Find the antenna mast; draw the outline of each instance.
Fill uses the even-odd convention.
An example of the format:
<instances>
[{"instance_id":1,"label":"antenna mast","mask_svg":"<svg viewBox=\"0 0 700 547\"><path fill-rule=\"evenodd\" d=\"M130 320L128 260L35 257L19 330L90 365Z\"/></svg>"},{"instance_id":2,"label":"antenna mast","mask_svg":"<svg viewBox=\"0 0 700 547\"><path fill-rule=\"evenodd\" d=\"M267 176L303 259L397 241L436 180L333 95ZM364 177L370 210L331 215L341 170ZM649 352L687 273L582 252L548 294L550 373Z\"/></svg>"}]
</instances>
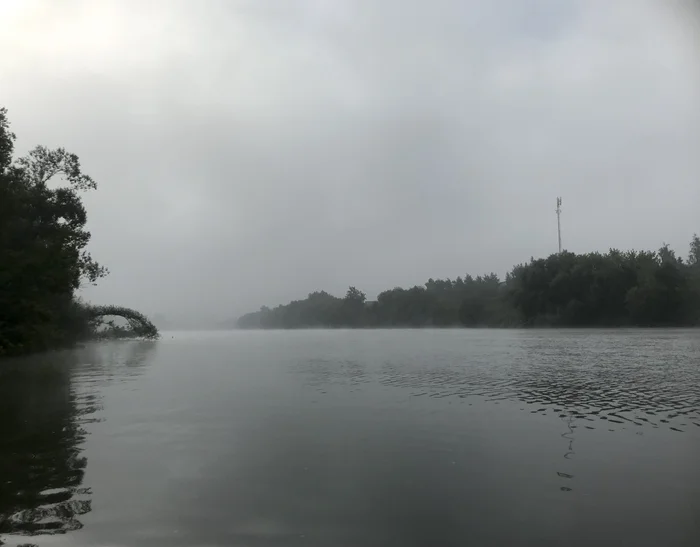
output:
<instances>
[{"instance_id":1,"label":"antenna mast","mask_svg":"<svg viewBox=\"0 0 700 547\"><path fill-rule=\"evenodd\" d=\"M557 206L556 211L557 215L558 235L558 251L561 255L562 250L561 227L560 217L561 213L561 207L562 201L561 197L557 197Z\"/></svg>"}]
</instances>

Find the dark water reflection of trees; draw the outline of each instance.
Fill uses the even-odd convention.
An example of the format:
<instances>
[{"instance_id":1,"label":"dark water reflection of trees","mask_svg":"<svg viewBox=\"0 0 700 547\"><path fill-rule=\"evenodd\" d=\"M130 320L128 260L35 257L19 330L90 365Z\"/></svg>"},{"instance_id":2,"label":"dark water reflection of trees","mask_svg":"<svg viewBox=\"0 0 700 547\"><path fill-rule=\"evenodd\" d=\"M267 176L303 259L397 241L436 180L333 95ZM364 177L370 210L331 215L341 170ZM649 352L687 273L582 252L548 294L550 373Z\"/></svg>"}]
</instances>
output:
<instances>
[{"instance_id":1,"label":"dark water reflection of trees","mask_svg":"<svg viewBox=\"0 0 700 547\"><path fill-rule=\"evenodd\" d=\"M133 375L135 370L144 363L153 343L122 342L82 348L78 350L52 353L34 357L0 362L0 542L5 534L31 535L64 533L82 528L80 517L91 510L91 489L83 484L87 461L82 454L82 446L87 434L86 425L96 420L95 413L101 409L97 385L100 379L108 381L115 375ZM111 366L110 375L103 374Z\"/></svg>"}]
</instances>

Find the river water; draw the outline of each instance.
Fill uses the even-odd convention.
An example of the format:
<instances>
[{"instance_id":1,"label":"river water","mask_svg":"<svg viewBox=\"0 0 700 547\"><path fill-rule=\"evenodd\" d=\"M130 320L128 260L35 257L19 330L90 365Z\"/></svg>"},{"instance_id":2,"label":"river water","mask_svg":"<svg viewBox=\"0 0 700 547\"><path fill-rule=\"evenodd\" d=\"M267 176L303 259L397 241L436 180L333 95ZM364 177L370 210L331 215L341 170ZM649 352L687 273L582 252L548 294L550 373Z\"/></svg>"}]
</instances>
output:
<instances>
[{"instance_id":1,"label":"river water","mask_svg":"<svg viewBox=\"0 0 700 547\"><path fill-rule=\"evenodd\" d=\"M700 331L680 330L581 331L529 330L377 330L373 331L172 332L157 342L117 342L89 345L79 349L0 363L0 538L6 545L89 546L521 546L700 546Z\"/></svg>"}]
</instances>

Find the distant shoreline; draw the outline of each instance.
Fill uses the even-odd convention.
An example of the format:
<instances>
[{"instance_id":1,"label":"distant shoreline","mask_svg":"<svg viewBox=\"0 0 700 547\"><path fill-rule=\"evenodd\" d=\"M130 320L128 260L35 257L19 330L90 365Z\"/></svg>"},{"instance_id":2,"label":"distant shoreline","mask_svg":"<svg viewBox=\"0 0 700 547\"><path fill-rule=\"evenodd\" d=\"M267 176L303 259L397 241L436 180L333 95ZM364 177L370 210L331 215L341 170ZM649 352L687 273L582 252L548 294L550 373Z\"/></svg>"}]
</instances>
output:
<instances>
[{"instance_id":1,"label":"distant shoreline","mask_svg":"<svg viewBox=\"0 0 700 547\"><path fill-rule=\"evenodd\" d=\"M688 259L679 258L667 244L656 251L621 251L613 249L605 253L576 254L565 251L515 266L503 281L495 273L474 277L468 275L454 279L430 279L423 285L406 289L398 287L384 291L373 301L368 301L364 292L351 285L342 299L321 290L311 293L306 298L272 308L264 306L258 311L241 316L234 325L239 328L436 328L658 328L691 327L700 325L700 238L696 234L691 241Z\"/></svg>"},{"instance_id":2,"label":"distant shoreline","mask_svg":"<svg viewBox=\"0 0 700 547\"><path fill-rule=\"evenodd\" d=\"M700 330L700 325L661 325L639 326L634 325L620 326L592 325L570 326L464 326L457 325L451 326L416 326L404 325L402 326L334 327L313 326L295 327L233 327L217 329L208 329L212 331L294 331L312 330L335 331L348 330L357 331L408 330L439 330L443 331L450 330L470 331L483 330L495 330L504 331L509 330L526 331L541 330L545 331L566 330L680 330Z\"/></svg>"}]
</instances>

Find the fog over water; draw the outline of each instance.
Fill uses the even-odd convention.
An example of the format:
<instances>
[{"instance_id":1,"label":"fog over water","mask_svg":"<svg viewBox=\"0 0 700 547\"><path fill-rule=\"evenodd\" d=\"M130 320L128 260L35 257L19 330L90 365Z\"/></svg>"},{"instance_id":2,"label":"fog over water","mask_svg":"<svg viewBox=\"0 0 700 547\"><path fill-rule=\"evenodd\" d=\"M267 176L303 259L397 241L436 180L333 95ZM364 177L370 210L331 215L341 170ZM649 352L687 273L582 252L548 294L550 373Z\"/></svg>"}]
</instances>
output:
<instances>
[{"instance_id":1,"label":"fog over water","mask_svg":"<svg viewBox=\"0 0 700 547\"><path fill-rule=\"evenodd\" d=\"M696 1L623 0L616 2L580 0L419 1L256 1L110 0L96 1L4 0L0 5L0 49L11 54L0 56L0 102L9 109L19 154L37 144L64 146L80 155L84 168L101 186L87 197L92 254L113 273L85 295L96 303L118 303L163 316L176 324L209 324L323 289L341 296L350 284L373 296L388 287L421 284L429 278L508 271L513 264L556 251L555 197L562 195L564 247L576 252L622 248L656 249L665 241L684 255L697 222L700 135L699 12Z\"/></svg>"}]
</instances>

